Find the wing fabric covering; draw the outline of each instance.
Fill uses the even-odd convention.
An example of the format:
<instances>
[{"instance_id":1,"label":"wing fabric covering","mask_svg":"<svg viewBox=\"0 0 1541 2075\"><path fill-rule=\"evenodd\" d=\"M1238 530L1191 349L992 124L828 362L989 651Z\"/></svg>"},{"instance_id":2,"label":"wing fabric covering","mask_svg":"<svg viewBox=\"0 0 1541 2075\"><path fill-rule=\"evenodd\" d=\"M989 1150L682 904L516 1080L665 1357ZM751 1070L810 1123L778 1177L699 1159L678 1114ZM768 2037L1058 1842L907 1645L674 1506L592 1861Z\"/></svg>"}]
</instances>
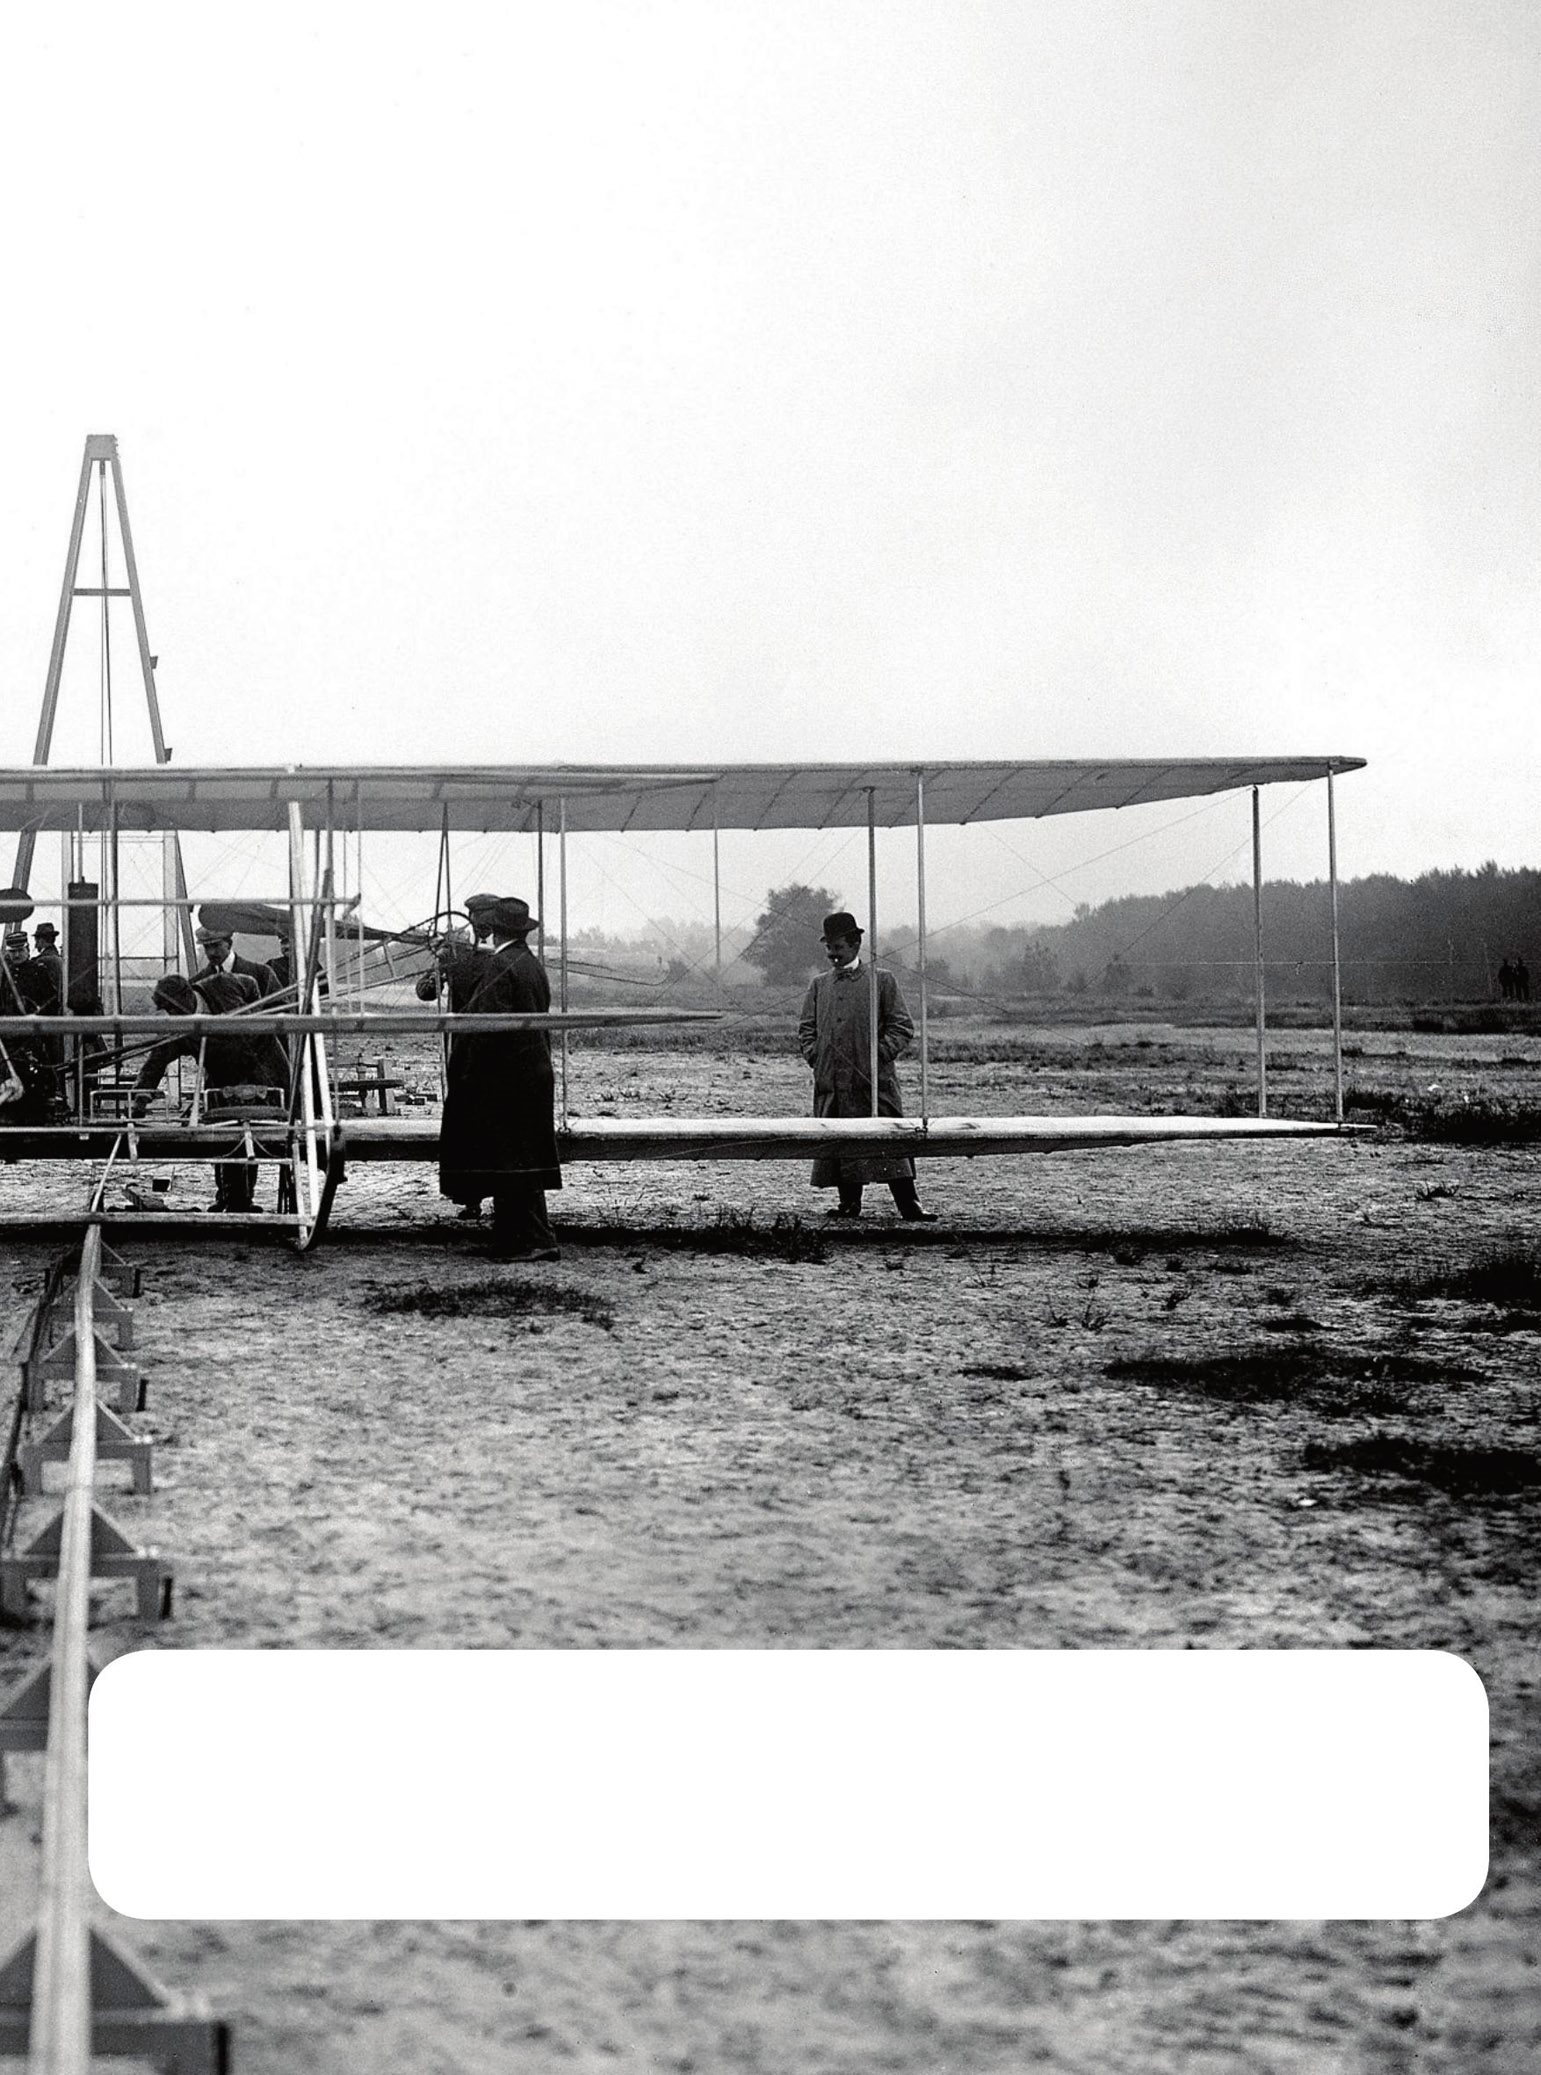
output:
<instances>
[{"instance_id":1,"label":"wing fabric covering","mask_svg":"<svg viewBox=\"0 0 1541 2075\"><path fill-rule=\"evenodd\" d=\"M0 769L0 830L287 830L290 804L299 804L305 825L376 831L520 833L555 829L561 802L571 831L806 829L865 826L870 806L880 827L915 824L917 780L924 780L925 820L939 826L1110 810L1274 783L1302 783L1363 767L1351 756L1146 760L665 766L354 767L73 769L28 766Z\"/></svg>"}]
</instances>

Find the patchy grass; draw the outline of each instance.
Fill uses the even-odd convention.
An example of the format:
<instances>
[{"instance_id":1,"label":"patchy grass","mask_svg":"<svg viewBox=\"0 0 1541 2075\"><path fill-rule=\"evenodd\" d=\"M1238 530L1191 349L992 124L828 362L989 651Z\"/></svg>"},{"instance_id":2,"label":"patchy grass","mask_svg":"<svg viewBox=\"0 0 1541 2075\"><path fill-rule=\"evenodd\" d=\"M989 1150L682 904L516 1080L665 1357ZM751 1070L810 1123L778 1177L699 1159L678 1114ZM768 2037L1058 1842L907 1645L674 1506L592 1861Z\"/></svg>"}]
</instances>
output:
<instances>
[{"instance_id":1,"label":"patchy grass","mask_svg":"<svg viewBox=\"0 0 1541 2075\"><path fill-rule=\"evenodd\" d=\"M1361 1286L1367 1294L1383 1296L1398 1304L1414 1309L1432 1298L1493 1307L1501 1316L1482 1330L1541 1330L1541 1249L1527 1243L1508 1243L1481 1253L1463 1266L1445 1265L1417 1276L1402 1275L1367 1279Z\"/></svg>"},{"instance_id":2,"label":"patchy grass","mask_svg":"<svg viewBox=\"0 0 1541 2075\"><path fill-rule=\"evenodd\" d=\"M634 1253L639 1246L690 1254L726 1255L820 1265L829 1259L829 1241L826 1232L795 1215L778 1214L767 1220L757 1220L752 1212L723 1208L710 1223L699 1225L635 1225L609 1224L563 1225L563 1245L619 1247ZM872 1237L885 1229L874 1224Z\"/></svg>"},{"instance_id":3,"label":"patchy grass","mask_svg":"<svg viewBox=\"0 0 1541 2075\"><path fill-rule=\"evenodd\" d=\"M534 1317L571 1316L608 1330L614 1326L614 1306L603 1297L556 1282L518 1277L489 1277L445 1287L427 1283L394 1288L377 1288L368 1299L371 1308L381 1313L413 1315L429 1319L462 1317L527 1319Z\"/></svg>"},{"instance_id":4,"label":"patchy grass","mask_svg":"<svg viewBox=\"0 0 1541 2075\"><path fill-rule=\"evenodd\" d=\"M1541 1309L1541 1249L1524 1245L1502 1247L1480 1255L1469 1266L1442 1276L1423 1294L1447 1296L1514 1309Z\"/></svg>"},{"instance_id":5,"label":"patchy grass","mask_svg":"<svg viewBox=\"0 0 1541 2075\"><path fill-rule=\"evenodd\" d=\"M719 1209L712 1224L702 1230L698 1251L719 1254L742 1254L788 1261L822 1263L829 1257L825 1233L794 1214L776 1213L767 1224L758 1223L751 1211Z\"/></svg>"},{"instance_id":6,"label":"patchy grass","mask_svg":"<svg viewBox=\"0 0 1541 2075\"><path fill-rule=\"evenodd\" d=\"M1492 1100L1484 1097L1455 1101L1417 1097L1397 1090L1355 1089L1345 1095L1345 1109L1369 1114L1399 1128L1409 1139L1451 1145L1515 1145L1541 1142L1541 1104Z\"/></svg>"},{"instance_id":7,"label":"patchy grass","mask_svg":"<svg viewBox=\"0 0 1541 2075\"><path fill-rule=\"evenodd\" d=\"M1313 1345L1252 1348L1215 1356L1152 1355L1116 1358L1103 1367L1108 1379L1170 1389L1201 1399L1240 1405L1297 1402L1329 1417L1409 1411L1408 1394L1420 1386L1473 1380L1480 1372L1409 1353L1351 1356Z\"/></svg>"},{"instance_id":8,"label":"patchy grass","mask_svg":"<svg viewBox=\"0 0 1541 2075\"><path fill-rule=\"evenodd\" d=\"M1396 1479L1424 1484L1451 1495L1465 1497L1508 1497L1541 1487L1541 1458L1535 1452L1506 1447L1430 1443L1377 1431L1367 1437L1339 1442L1309 1443L1301 1454L1306 1469L1349 1472L1371 1480Z\"/></svg>"},{"instance_id":9,"label":"patchy grass","mask_svg":"<svg viewBox=\"0 0 1541 2075\"><path fill-rule=\"evenodd\" d=\"M1276 1231L1265 1218L1236 1218L1214 1226L1112 1228L1102 1233L1087 1231L1075 1236L1075 1241L1090 1251L1108 1252L1119 1266L1136 1266L1147 1252L1157 1252L1169 1258L1178 1250L1222 1250L1291 1247L1296 1243L1289 1235ZM1186 1264L1171 1257L1164 1261L1169 1271L1179 1270Z\"/></svg>"},{"instance_id":10,"label":"patchy grass","mask_svg":"<svg viewBox=\"0 0 1541 2075\"><path fill-rule=\"evenodd\" d=\"M1019 1382L1033 1380L1038 1373L1034 1368L1017 1364L982 1364L965 1366L960 1372L963 1376L998 1381Z\"/></svg>"}]
</instances>

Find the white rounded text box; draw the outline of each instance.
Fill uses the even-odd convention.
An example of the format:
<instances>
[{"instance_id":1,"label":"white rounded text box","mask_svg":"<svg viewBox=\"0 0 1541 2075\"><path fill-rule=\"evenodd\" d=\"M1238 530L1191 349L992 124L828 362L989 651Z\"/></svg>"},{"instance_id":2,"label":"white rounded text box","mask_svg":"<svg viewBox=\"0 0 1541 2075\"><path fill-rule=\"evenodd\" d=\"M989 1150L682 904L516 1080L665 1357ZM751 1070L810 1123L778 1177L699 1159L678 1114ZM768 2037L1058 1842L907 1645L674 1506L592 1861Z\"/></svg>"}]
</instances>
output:
<instances>
[{"instance_id":1,"label":"white rounded text box","mask_svg":"<svg viewBox=\"0 0 1541 2075\"><path fill-rule=\"evenodd\" d=\"M1458 1658L1434 1652L947 1652L797 1651L150 1651L118 1658L98 1676L90 1701L90 1865L100 1895L118 1912L144 1918L856 1918L1429 1917L1461 1909L1481 1888L1487 1865L1487 1705L1480 1679Z\"/></svg>"}]
</instances>

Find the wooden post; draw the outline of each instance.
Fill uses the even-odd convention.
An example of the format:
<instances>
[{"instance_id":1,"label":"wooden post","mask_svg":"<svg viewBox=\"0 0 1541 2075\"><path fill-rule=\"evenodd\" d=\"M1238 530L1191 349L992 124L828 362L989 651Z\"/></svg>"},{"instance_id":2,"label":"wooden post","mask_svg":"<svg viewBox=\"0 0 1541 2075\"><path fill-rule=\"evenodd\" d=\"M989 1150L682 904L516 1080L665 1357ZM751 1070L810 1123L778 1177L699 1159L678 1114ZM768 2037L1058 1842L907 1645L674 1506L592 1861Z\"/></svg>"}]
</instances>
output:
<instances>
[{"instance_id":1,"label":"wooden post","mask_svg":"<svg viewBox=\"0 0 1541 2075\"><path fill-rule=\"evenodd\" d=\"M324 916L326 972L330 999L339 1000L336 949L336 900L329 900ZM335 886L334 804L332 784L329 780L327 795L323 881L330 893Z\"/></svg>"},{"instance_id":2,"label":"wooden post","mask_svg":"<svg viewBox=\"0 0 1541 2075\"><path fill-rule=\"evenodd\" d=\"M559 800L559 910L560 944L559 1007L565 1013L568 1007L569 981L568 942L567 808L566 795ZM560 1059L561 1123L565 1132L568 1122L568 1081L569 1051L568 1034L565 1026L561 1032Z\"/></svg>"},{"instance_id":3,"label":"wooden post","mask_svg":"<svg viewBox=\"0 0 1541 2075\"><path fill-rule=\"evenodd\" d=\"M875 825L875 789L869 785L867 792L868 858L869 1067L870 1087L870 1114L875 1118L879 1113L879 1008L877 978L878 934Z\"/></svg>"},{"instance_id":4,"label":"wooden post","mask_svg":"<svg viewBox=\"0 0 1541 2075\"><path fill-rule=\"evenodd\" d=\"M923 1124L928 1121L929 1107L928 1082L928 1002L926 940L926 895L924 783L922 770L916 768L916 789L918 948L920 1031L921 1116Z\"/></svg>"},{"instance_id":5,"label":"wooden post","mask_svg":"<svg viewBox=\"0 0 1541 2075\"><path fill-rule=\"evenodd\" d=\"M358 904L355 912L358 990L358 1006L363 1009L365 990L364 960L365 954L363 891L363 849L362 784L356 781L356 881L354 889ZM296 945L293 962L295 968L290 979L298 983L298 954Z\"/></svg>"},{"instance_id":6,"label":"wooden post","mask_svg":"<svg viewBox=\"0 0 1541 2075\"><path fill-rule=\"evenodd\" d=\"M297 1008L313 1014L315 989L310 957L311 930L305 925L303 827L299 803L289 803L291 928L293 935ZM313 1069L318 1041L308 1033L299 1038L296 1048L296 1077L305 1138L305 1161L310 1187L310 1203L299 1208L313 1211L320 1198L321 1178L316 1147L316 1120ZM293 1122L295 1105L291 1099L290 1118Z\"/></svg>"},{"instance_id":7,"label":"wooden post","mask_svg":"<svg viewBox=\"0 0 1541 2075\"><path fill-rule=\"evenodd\" d=\"M1267 1114L1266 1047L1265 1042L1265 991L1262 906L1262 861L1261 854L1260 789L1255 786L1251 789L1254 896L1254 939L1257 1076L1257 1114L1264 1119Z\"/></svg>"},{"instance_id":8,"label":"wooden post","mask_svg":"<svg viewBox=\"0 0 1541 2075\"><path fill-rule=\"evenodd\" d=\"M451 873L449 808L447 802L442 809L439 876L442 880L444 907L447 921L449 913L453 911L453 897Z\"/></svg>"},{"instance_id":9,"label":"wooden post","mask_svg":"<svg viewBox=\"0 0 1541 2075\"><path fill-rule=\"evenodd\" d=\"M115 797L110 797L108 808L108 831L105 841L110 862L106 890L111 903L107 913L110 931L110 961L111 983L107 1005L116 1012L123 1008L121 985L121 917L119 872L120 854L118 809Z\"/></svg>"},{"instance_id":10,"label":"wooden post","mask_svg":"<svg viewBox=\"0 0 1541 2075\"><path fill-rule=\"evenodd\" d=\"M546 949L545 908L545 856L544 803L541 799L536 804L536 910L539 924L537 932L537 955L543 965L545 961Z\"/></svg>"},{"instance_id":11,"label":"wooden post","mask_svg":"<svg viewBox=\"0 0 1541 2075\"><path fill-rule=\"evenodd\" d=\"M713 797L713 822L712 837L714 912L714 970L716 984L720 990L722 978L722 938L720 870L720 832L716 791L714 786Z\"/></svg>"},{"instance_id":12,"label":"wooden post","mask_svg":"<svg viewBox=\"0 0 1541 2075\"><path fill-rule=\"evenodd\" d=\"M1333 772L1329 770L1327 776L1329 870L1331 894L1332 966L1335 1112L1336 1121L1342 1124L1344 1116L1341 979L1337 855Z\"/></svg>"}]
</instances>

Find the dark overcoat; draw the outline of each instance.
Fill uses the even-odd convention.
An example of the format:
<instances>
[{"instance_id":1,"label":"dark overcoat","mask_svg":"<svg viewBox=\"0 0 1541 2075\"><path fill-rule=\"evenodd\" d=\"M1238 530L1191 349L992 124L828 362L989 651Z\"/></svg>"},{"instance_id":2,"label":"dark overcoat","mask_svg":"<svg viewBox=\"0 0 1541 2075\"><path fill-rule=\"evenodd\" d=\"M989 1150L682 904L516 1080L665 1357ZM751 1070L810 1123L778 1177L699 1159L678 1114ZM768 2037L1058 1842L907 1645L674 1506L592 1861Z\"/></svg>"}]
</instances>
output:
<instances>
[{"instance_id":1,"label":"dark overcoat","mask_svg":"<svg viewBox=\"0 0 1541 2075\"><path fill-rule=\"evenodd\" d=\"M191 976L195 985L212 978L224 977L233 974L251 979L256 987L258 998L265 999L278 990L280 984L271 964L253 961L233 951L224 967L217 969L207 962Z\"/></svg>"},{"instance_id":2,"label":"dark overcoat","mask_svg":"<svg viewBox=\"0 0 1541 2075\"><path fill-rule=\"evenodd\" d=\"M814 1114L821 1117L862 1117L871 1115L870 1031L871 969L864 959L858 968L831 969L813 980L805 997L799 1027L799 1048L814 1074ZM914 1028L892 972L878 968L878 1115L898 1117L904 1114L895 1061L913 1040ZM862 1158L816 1158L810 1179L815 1187L914 1179L914 1163L906 1156L878 1156Z\"/></svg>"},{"instance_id":3,"label":"dark overcoat","mask_svg":"<svg viewBox=\"0 0 1541 2075\"><path fill-rule=\"evenodd\" d=\"M554 1082L550 1037L545 1030L458 1035L451 1050L440 1138L440 1192L460 1202L495 1196L512 1182L547 1189L561 1188L554 1119ZM544 969L522 941L505 944L486 956L476 985L463 1005L467 1012L481 1014L549 1011L550 989Z\"/></svg>"}]
</instances>

